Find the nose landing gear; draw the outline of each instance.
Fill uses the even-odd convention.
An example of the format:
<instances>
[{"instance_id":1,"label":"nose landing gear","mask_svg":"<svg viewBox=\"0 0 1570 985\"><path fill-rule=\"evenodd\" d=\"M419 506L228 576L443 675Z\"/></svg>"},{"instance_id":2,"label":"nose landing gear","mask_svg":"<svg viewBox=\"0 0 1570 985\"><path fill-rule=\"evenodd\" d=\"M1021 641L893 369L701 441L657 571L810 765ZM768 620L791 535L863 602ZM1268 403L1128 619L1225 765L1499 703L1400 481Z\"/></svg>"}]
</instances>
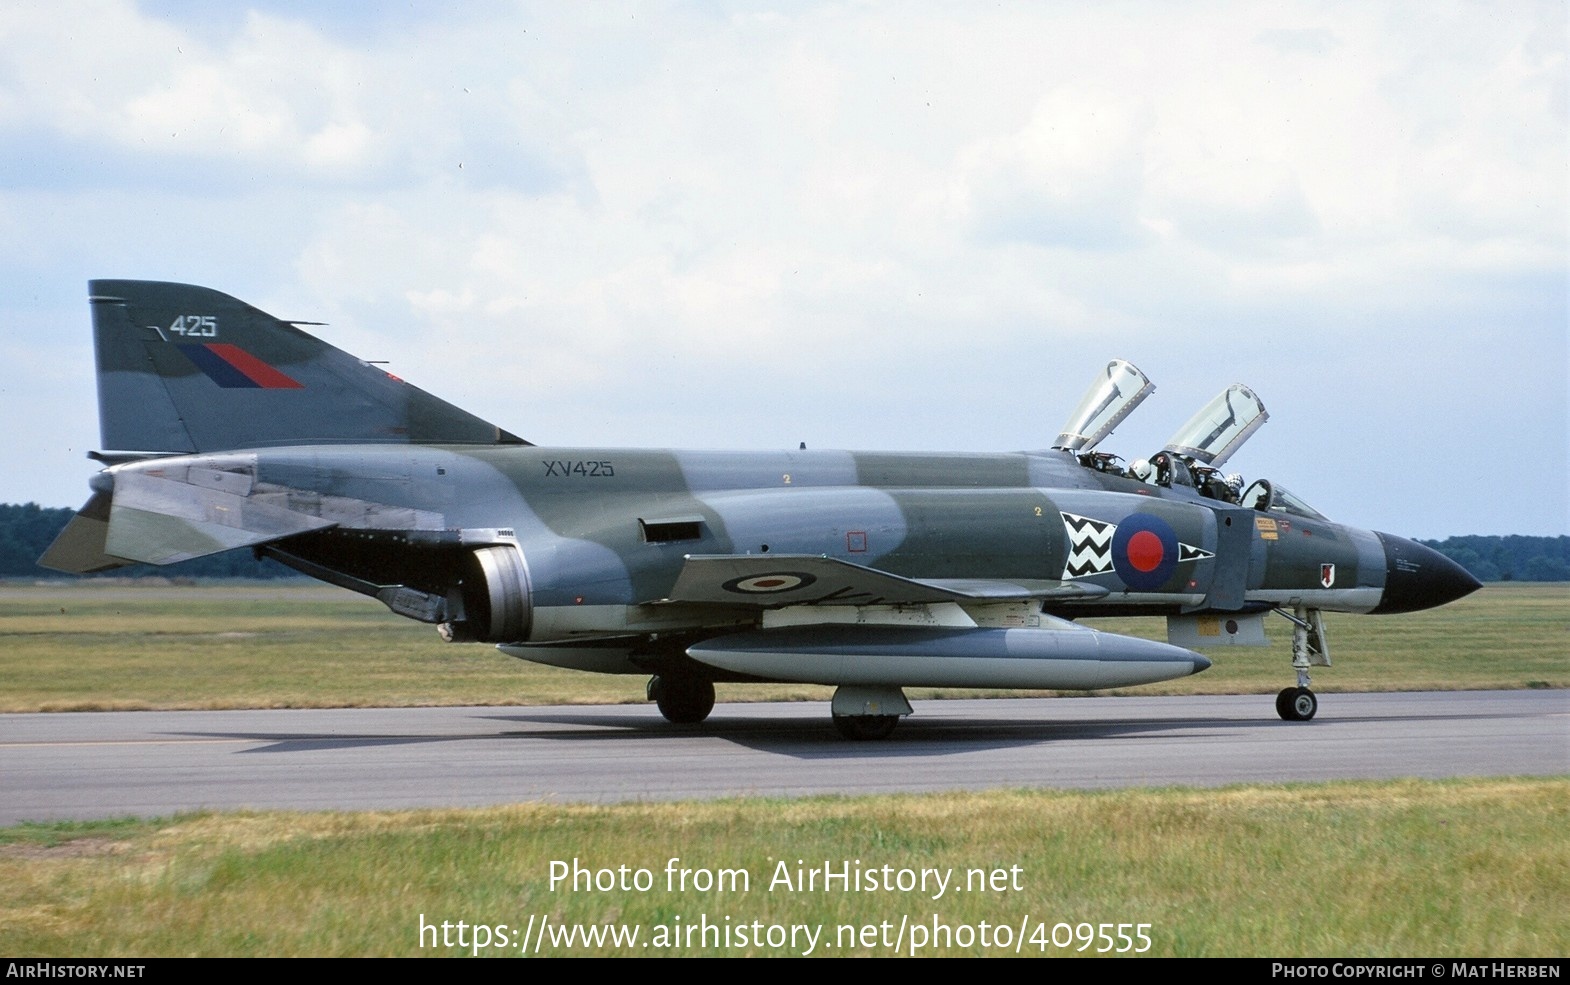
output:
<instances>
[{"instance_id":1,"label":"nose landing gear","mask_svg":"<svg viewBox=\"0 0 1570 985\"><path fill-rule=\"evenodd\" d=\"M1276 710L1280 718L1287 721L1307 721L1313 719L1317 711L1317 697L1311 689L1309 666L1331 666L1321 611L1298 605L1294 615L1280 609L1275 610L1294 624L1292 647L1292 665L1297 677L1297 686L1283 689L1276 697Z\"/></svg>"}]
</instances>

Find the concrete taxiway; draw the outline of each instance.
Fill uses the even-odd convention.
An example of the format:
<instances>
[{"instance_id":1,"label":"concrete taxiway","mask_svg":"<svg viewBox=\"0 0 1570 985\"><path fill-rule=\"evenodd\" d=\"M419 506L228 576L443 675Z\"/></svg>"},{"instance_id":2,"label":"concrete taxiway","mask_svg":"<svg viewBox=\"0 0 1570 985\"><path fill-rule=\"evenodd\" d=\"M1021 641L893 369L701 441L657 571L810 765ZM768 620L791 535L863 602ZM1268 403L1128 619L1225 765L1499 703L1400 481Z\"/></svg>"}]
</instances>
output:
<instances>
[{"instance_id":1,"label":"concrete taxiway","mask_svg":"<svg viewBox=\"0 0 1570 985\"><path fill-rule=\"evenodd\" d=\"M671 726L650 706L591 706L92 713L0 715L0 822L166 815L201 808L355 809L482 805L524 801L609 802L753 795L862 794L1012 787L1088 788L1324 781L1328 780L1570 774L1570 691L1322 694L1319 718L1305 724L1278 721L1269 696L1128 697L926 701L884 742L852 743L838 737L822 704L721 704L702 727Z\"/></svg>"}]
</instances>

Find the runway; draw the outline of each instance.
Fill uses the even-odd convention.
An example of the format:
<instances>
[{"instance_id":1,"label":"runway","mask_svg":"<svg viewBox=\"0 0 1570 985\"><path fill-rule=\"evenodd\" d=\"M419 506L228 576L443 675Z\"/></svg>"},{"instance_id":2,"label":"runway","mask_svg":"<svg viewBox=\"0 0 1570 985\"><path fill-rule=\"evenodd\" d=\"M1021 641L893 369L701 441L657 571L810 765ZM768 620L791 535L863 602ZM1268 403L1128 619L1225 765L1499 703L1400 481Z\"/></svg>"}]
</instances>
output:
<instances>
[{"instance_id":1,"label":"runway","mask_svg":"<svg viewBox=\"0 0 1570 985\"><path fill-rule=\"evenodd\" d=\"M888 741L855 744L838 738L824 704L721 704L702 727L669 726L652 706L589 706L95 713L0 715L0 822L166 815L200 808L329 810L482 805L522 801L611 802L750 796L892 793L1008 787L1079 788L1303 782L1328 780L1570 774L1570 691L1321 694L1320 717L1305 724L1278 721L1269 696L1127 697L923 701Z\"/></svg>"}]
</instances>

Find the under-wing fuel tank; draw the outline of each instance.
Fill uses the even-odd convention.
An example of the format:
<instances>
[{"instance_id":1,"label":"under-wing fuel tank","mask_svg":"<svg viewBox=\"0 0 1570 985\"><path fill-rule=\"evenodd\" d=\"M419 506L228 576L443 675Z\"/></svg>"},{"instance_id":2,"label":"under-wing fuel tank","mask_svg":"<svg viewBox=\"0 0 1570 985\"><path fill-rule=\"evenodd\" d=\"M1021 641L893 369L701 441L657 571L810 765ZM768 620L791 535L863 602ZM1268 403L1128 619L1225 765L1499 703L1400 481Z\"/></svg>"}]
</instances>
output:
<instances>
[{"instance_id":1,"label":"under-wing fuel tank","mask_svg":"<svg viewBox=\"0 0 1570 985\"><path fill-rule=\"evenodd\" d=\"M1188 676L1208 668L1211 662L1201 654L1169 644L1068 625L1059 629L904 627L834 625L800 626L723 635L689 647L687 653L702 664L762 678L823 684L1088 690L1134 686Z\"/></svg>"}]
</instances>

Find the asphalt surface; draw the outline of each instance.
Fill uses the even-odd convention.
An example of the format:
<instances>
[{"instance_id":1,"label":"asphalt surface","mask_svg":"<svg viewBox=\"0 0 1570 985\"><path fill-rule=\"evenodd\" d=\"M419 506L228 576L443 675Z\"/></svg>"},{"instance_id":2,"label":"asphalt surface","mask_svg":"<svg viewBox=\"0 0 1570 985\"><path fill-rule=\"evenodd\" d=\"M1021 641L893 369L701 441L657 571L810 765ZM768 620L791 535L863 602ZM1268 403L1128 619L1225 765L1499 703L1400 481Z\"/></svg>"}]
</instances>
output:
<instances>
[{"instance_id":1,"label":"asphalt surface","mask_svg":"<svg viewBox=\"0 0 1570 985\"><path fill-rule=\"evenodd\" d=\"M166 815L201 808L355 809L483 805L522 801L609 802L757 795L859 794L1009 787L1082 788L1296 782L1328 780L1570 774L1570 691L1542 691L1321 694L1319 718L1305 724L1279 721L1270 696L1141 697L926 701L884 742L846 742L832 729L825 703L719 705L704 726L669 726L652 706L593 706L91 713L0 715L0 822Z\"/></svg>"}]
</instances>

